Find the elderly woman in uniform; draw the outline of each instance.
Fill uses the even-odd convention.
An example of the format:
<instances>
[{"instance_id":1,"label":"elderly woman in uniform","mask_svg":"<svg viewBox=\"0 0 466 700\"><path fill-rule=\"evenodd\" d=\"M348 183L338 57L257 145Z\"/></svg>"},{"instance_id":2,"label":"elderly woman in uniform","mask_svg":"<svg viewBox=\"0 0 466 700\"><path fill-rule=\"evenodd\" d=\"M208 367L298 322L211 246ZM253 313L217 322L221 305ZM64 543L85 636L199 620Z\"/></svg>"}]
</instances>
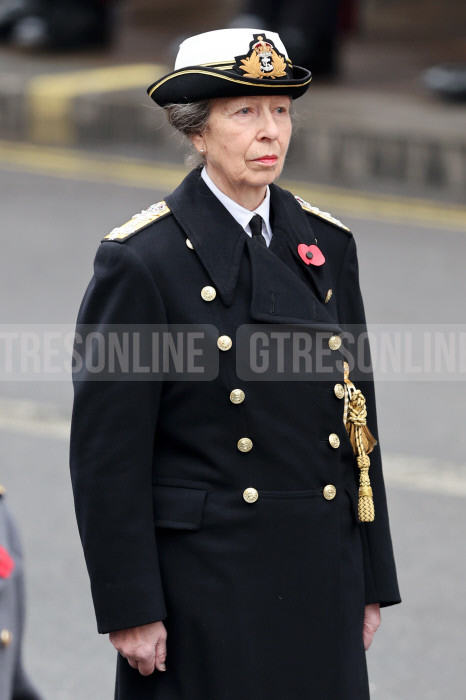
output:
<instances>
[{"instance_id":1,"label":"elderly woman in uniform","mask_svg":"<svg viewBox=\"0 0 466 700\"><path fill-rule=\"evenodd\" d=\"M312 76L306 69L293 65L278 35L262 29L226 29L192 37L181 45L174 70L149 88L150 97L167 112L169 122L190 139L199 162L175 191L105 237L96 255L94 275L79 311L79 327L146 327L201 324L211 331L218 371L213 379L149 377L146 381L93 381L85 359L76 377L71 449L71 466L77 516L90 578L99 632L108 634L118 653L116 696L119 700L286 700L363 700L369 697L365 653L380 622L380 607L399 602L379 450L372 379L365 363L353 362L356 335L350 329L365 329L354 237L342 223L273 183L281 173L292 131L292 101L306 92ZM331 373L300 366L297 376L255 376L238 368L240 334L251 326L270 332L305 328L315 354L321 353Z\"/></svg>"}]
</instances>

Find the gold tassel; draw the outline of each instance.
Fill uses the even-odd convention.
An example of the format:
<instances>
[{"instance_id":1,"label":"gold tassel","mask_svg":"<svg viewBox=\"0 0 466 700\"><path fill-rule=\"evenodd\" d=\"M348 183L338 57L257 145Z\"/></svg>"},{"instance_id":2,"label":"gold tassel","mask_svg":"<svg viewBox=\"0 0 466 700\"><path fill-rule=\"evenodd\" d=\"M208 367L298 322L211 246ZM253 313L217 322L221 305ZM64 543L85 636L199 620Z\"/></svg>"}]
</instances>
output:
<instances>
[{"instance_id":1,"label":"gold tassel","mask_svg":"<svg viewBox=\"0 0 466 700\"><path fill-rule=\"evenodd\" d=\"M360 522L370 522L374 521L375 516L372 490L369 477L370 459L368 455L374 448L377 442L367 427L367 416L366 401L361 391L356 388L349 378L349 364L344 362L345 398L344 422L354 451L357 457L357 462L360 473L358 509L358 514Z\"/></svg>"}]
</instances>

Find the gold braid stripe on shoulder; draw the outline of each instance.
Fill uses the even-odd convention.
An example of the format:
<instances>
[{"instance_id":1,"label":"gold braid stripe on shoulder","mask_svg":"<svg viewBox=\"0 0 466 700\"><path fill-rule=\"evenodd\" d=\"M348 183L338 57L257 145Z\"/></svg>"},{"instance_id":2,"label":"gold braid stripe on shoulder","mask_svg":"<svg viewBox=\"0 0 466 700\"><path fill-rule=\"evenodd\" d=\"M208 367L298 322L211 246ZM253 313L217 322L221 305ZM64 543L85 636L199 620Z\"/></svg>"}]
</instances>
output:
<instances>
[{"instance_id":1,"label":"gold braid stripe on shoulder","mask_svg":"<svg viewBox=\"0 0 466 700\"><path fill-rule=\"evenodd\" d=\"M295 194L295 198L301 206L303 210L327 221L349 232L351 230L346 226L339 220L334 217L328 212L321 211L321 210L307 202L300 197Z\"/></svg>"},{"instance_id":2,"label":"gold braid stripe on shoulder","mask_svg":"<svg viewBox=\"0 0 466 700\"><path fill-rule=\"evenodd\" d=\"M357 389L349 378L349 365L345 361L344 366L345 399L344 422L354 451L357 457L357 462L360 472L358 511L359 521L364 522L374 522L375 515L373 497L369 476L370 459L369 455L377 443L367 426L367 416L366 401L361 391Z\"/></svg>"},{"instance_id":3,"label":"gold braid stripe on shoulder","mask_svg":"<svg viewBox=\"0 0 466 700\"><path fill-rule=\"evenodd\" d=\"M138 214L134 215L130 220L121 226L113 229L110 233L105 236L103 240L116 241L121 241L141 230L153 222L166 215L171 211L165 201L162 201L152 205L147 209L142 211Z\"/></svg>"}]
</instances>

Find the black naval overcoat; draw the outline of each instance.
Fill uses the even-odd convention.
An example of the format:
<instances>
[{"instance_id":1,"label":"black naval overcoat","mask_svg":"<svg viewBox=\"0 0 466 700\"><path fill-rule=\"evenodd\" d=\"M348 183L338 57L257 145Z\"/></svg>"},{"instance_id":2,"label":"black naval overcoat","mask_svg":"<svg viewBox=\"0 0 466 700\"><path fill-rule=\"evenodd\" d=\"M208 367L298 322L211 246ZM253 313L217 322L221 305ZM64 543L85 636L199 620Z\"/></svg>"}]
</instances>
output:
<instances>
[{"instance_id":1,"label":"black naval overcoat","mask_svg":"<svg viewBox=\"0 0 466 700\"><path fill-rule=\"evenodd\" d=\"M248 237L195 171L148 217L104 240L97 251L94 274L79 312L78 327L153 326L176 324L206 324L212 331L219 373L209 381L170 378L166 381L93 381L85 367L76 372L71 446L71 467L77 516L89 573L99 632L108 632L164 619L167 630L167 671L143 677L119 656L115 698L123 700L362 700L369 697L362 629L365 604L377 602L384 606L399 602L379 449L372 453L370 470L376 514L374 523L358 524L357 510L358 477L354 456L343 422L343 404L334 383L344 383L340 352L329 349L329 337L342 336L352 324L365 325L354 239L348 230L312 211L284 189L271 185L272 242L269 248ZM332 374L310 374L264 381L237 375L237 330L251 324L269 329L295 327L323 333L326 363L332 365ZM367 397L369 428L377 435L372 377L355 369L351 377ZM306 265L297 252L298 244L316 244L326 258L322 267ZM249 503L242 495L248 487L257 490L258 499ZM216 290L215 298L204 299L200 292L207 286ZM341 445L329 444L331 434L337 434ZM228 336L221 349L215 345L219 336ZM327 500L323 489L334 485Z\"/></svg>"}]
</instances>

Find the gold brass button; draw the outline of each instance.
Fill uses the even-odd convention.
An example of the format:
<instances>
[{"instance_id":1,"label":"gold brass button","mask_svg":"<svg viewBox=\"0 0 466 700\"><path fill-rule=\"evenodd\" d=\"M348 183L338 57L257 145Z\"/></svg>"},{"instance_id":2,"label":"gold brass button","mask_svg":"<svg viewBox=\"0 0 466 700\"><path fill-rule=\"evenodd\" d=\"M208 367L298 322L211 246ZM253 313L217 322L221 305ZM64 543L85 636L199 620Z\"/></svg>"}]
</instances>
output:
<instances>
[{"instance_id":1,"label":"gold brass button","mask_svg":"<svg viewBox=\"0 0 466 700\"><path fill-rule=\"evenodd\" d=\"M230 396L230 401L234 404L239 404L243 402L245 398L245 394L243 390L239 389L235 389L231 391Z\"/></svg>"},{"instance_id":2,"label":"gold brass button","mask_svg":"<svg viewBox=\"0 0 466 700\"><path fill-rule=\"evenodd\" d=\"M328 344L331 350L337 350L341 347L342 341L340 337L338 336L332 335L334 336L331 336L328 342Z\"/></svg>"},{"instance_id":3,"label":"gold brass button","mask_svg":"<svg viewBox=\"0 0 466 700\"><path fill-rule=\"evenodd\" d=\"M206 286L202 288L201 292L201 296L204 301L211 301L215 299L216 295L216 291L214 287L210 286Z\"/></svg>"},{"instance_id":4,"label":"gold brass button","mask_svg":"<svg viewBox=\"0 0 466 700\"><path fill-rule=\"evenodd\" d=\"M187 238L185 242L187 247L192 250L194 249L193 245L189 238Z\"/></svg>"},{"instance_id":5,"label":"gold brass button","mask_svg":"<svg viewBox=\"0 0 466 700\"><path fill-rule=\"evenodd\" d=\"M243 499L248 503L253 503L257 501L259 496L258 491L254 488L251 487L244 490L243 495Z\"/></svg>"},{"instance_id":6,"label":"gold brass button","mask_svg":"<svg viewBox=\"0 0 466 700\"><path fill-rule=\"evenodd\" d=\"M224 335L219 337L217 341L217 345L220 350L225 351L229 350L232 346L232 341L230 337L226 335Z\"/></svg>"},{"instance_id":7,"label":"gold brass button","mask_svg":"<svg viewBox=\"0 0 466 700\"><path fill-rule=\"evenodd\" d=\"M238 449L242 452L248 452L252 449L253 445L252 440L246 437L239 440L238 439L237 445Z\"/></svg>"},{"instance_id":8,"label":"gold brass button","mask_svg":"<svg viewBox=\"0 0 466 700\"><path fill-rule=\"evenodd\" d=\"M334 485L326 485L323 490L323 494L325 499L328 500L332 500L335 498L336 494L336 489Z\"/></svg>"},{"instance_id":9,"label":"gold brass button","mask_svg":"<svg viewBox=\"0 0 466 700\"><path fill-rule=\"evenodd\" d=\"M333 433L329 435L329 442L331 446L335 449L337 449L340 445L340 439L338 435L334 433Z\"/></svg>"},{"instance_id":10,"label":"gold brass button","mask_svg":"<svg viewBox=\"0 0 466 700\"><path fill-rule=\"evenodd\" d=\"M343 385L339 383L337 383L334 387L334 392L335 396L339 399L343 398L345 394L345 391Z\"/></svg>"},{"instance_id":11,"label":"gold brass button","mask_svg":"<svg viewBox=\"0 0 466 700\"><path fill-rule=\"evenodd\" d=\"M13 636L11 632L7 629L3 629L0 633L0 643L5 647L10 645L12 641Z\"/></svg>"},{"instance_id":12,"label":"gold brass button","mask_svg":"<svg viewBox=\"0 0 466 700\"><path fill-rule=\"evenodd\" d=\"M329 289L326 296L325 301L325 303L328 303L330 300L333 294L333 290L331 289Z\"/></svg>"}]
</instances>

